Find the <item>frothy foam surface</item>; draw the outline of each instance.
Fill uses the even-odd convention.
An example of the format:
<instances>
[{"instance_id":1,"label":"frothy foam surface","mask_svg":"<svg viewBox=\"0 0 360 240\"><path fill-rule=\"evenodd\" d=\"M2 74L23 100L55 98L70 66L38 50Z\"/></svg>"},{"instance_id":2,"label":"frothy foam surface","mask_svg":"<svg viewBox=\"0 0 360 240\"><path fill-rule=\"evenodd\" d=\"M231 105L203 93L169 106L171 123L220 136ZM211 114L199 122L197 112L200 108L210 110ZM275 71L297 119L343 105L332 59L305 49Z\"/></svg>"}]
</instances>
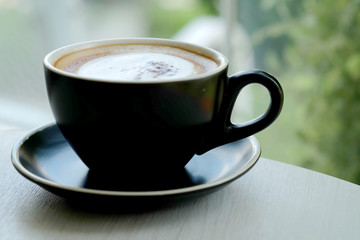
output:
<instances>
[{"instance_id":1,"label":"frothy foam surface","mask_svg":"<svg viewBox=\"0 0 360 240\"><path fill-rule=\"evenodd\" d=\"M65 55L54 63L54 66L60 69L86 77L94 77L106 80L132 80L136 81L157 80L166 80L179 79L207 72L218 67L217 63L211 59L180 48L160 45L132 44L119 44L115 45L109 45L81 50Z\"/></svg>"},{"instance_id":2,"label":"frothy foam surface","mask_svg":"<svg viewBox=\"0 0 360 240\"><path fill-rule=\"evenodd\" d=\"M104 77L108 79L137 80L157 80L178 78L190 76L196 71L194 64L179 57L158 53L129 53L125 54L111 55L94 59L84 64L78 69L77 73L82 76L95 77Z\"/></svg>"}]
</instances>

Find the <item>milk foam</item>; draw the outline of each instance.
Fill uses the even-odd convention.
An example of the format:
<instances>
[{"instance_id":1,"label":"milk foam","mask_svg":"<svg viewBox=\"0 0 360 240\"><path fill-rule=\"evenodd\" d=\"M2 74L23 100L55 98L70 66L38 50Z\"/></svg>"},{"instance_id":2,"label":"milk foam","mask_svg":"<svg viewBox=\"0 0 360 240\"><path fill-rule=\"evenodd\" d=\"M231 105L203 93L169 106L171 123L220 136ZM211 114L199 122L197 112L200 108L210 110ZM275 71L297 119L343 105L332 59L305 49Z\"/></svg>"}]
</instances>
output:
<instances>
[{"instance_id":1,"label":"milk foam","mask_svg":"<svg viewBox=\"0 0 360 240\"><path fill-rule=\"evenodd\" d=\"M126 80L154 80L173 79L185 77L195 74L197 70L192 62L183 59L175 56L159 53L125 53L127 54L122 54L103 56L87 62L78 69L77 74L86 77L102 77L115 80L117 79Z\"/></svg>"},{"instance_id":2,"label":"milk foam","mask_svg":"<svg viewBox=\"0 0 360 240\"><path fill-rule=\"evenodd\" d=\"M217 68L218 64L211 59L201 55L180 48L163 45L137 44L115 44L113 45L107 45L75 51L63 56L54 63L54 66L62 70L86 77L91 77L100 78L103 80L134 81L169 80L185 78L190 76L204 73Z\"/></svg>"}]
</instances>

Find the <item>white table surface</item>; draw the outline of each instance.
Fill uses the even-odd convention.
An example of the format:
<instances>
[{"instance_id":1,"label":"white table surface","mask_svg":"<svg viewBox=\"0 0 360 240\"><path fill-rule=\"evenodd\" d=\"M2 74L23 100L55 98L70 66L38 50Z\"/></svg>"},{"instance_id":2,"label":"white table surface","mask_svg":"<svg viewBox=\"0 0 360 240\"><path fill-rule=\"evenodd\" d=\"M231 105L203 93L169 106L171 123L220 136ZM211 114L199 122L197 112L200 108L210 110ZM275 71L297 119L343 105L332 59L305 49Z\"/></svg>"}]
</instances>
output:
<instances>
[{"instance_id":1,"label":"white table surface","mask_svg":"<svg viewBox=\"0 0 360 240\"><path fill-rule=\"evenodd\" d=\"M85 211L69 206L65 200L50 193L22 177L14 168L11 163L10 157L12 146L25 131L16 130L1 130L0 138L0 239L78 239L205 239L247 239L251 240L262 239L342 239L360 239L360 186L316 172L272 160L261 158L253 168L243 176L218 192L176 206L140 213L99 213Z\"/></svg>"}]
</instances>

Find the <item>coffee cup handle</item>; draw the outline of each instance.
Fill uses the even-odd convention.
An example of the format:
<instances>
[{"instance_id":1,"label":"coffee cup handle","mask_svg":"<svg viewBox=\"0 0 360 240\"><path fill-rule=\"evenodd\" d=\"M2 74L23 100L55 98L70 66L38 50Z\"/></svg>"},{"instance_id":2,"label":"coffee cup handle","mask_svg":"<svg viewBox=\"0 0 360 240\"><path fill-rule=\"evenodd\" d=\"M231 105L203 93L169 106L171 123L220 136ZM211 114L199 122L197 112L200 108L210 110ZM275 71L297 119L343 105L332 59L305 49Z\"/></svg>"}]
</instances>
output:
<instances>
[{"instance_id":1,"label":"coffee cup handle","mask_svg":"<svg viewBox=\"0 0 360 240\"><path fill-rule=\"evenodd\" d=\"M256 70L246 71L240 72L228 78L225 88L225 96L220 107L219 113L212 126L210 131L210 135L206 137L203 143L197 153L200 155L214 148L252 135L268 127L278 116L282 110L284 96L282 88L278 81L272 76L262 71ZM248 85L255 83L260 84L269 90L270 98L270 103L266 112L260 116L256 118L241 124L233 124L231 121L231 114L237 98L243 88Z\"/></svg>"}]
</instances>

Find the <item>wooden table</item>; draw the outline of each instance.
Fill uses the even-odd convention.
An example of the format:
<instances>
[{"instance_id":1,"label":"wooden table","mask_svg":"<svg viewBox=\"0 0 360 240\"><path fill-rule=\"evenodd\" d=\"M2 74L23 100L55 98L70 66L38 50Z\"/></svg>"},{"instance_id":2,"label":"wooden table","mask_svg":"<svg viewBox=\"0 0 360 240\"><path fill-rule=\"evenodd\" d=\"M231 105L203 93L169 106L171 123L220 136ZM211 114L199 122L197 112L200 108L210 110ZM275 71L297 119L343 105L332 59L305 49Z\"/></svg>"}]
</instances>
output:
<instances>
[{"instance_id":1,"label":"wooden table","mask_svg":"<svg viewBox=\"0 0 360 240\"><path fill-rule=\"evenodd\" d=\"M140 213L105 213L84 211L68 204L65 200L46 191L26 179L15 170L11 163L10 157L12 146L25 131L15 130L1 130L0 136L0 239L79 239L221 239L247 239L251 240L262 239L360 239L360 186L316 172L272 160L261 158L253 168L243 176L218 192L177 205Z\"/></svg>"}]
</instances>

